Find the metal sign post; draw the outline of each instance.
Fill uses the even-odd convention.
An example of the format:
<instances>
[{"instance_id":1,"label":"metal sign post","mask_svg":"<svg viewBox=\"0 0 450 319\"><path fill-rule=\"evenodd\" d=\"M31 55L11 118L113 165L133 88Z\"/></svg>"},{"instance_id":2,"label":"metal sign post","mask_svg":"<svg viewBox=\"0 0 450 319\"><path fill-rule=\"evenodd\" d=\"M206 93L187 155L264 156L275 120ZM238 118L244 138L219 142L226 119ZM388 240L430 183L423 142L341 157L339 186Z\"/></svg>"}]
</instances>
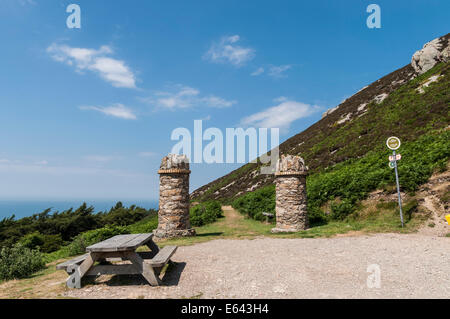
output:
<instances>
[{"instance_id":1,"label":"metal sign post","mask_svg":"<svg viewBox=\"0 0 450 319\"><path fill-rule=\"evenodd\" d=\"M404 227L404 223L402 209L402 204L400 190L399 179L398 177L397 160L402 158L398 154L397 156L396 151L399 147L400 148L401 143L399 139L396 137L390 137L387 141L386 143L389 149L393 150L393 157L392 155L394 166L396 179L396 183L398 195L398 199L402 228Z\"/></svg>"},{"instance_id":2,"label":"metal sign post","mask_svg":"<svg viewBox=\"0 0 450 319\"><path fill-rule=\"evenodd\" d=\"M401 220L402 228L404 227L404 223L402 211L402 204L400 190L398 174L397 164L397 160L395 158L394 161L394 165L395 171L396 181L398 196L399 207ZM396 155L396 151L394 149L393 153L394 157Z\"/></svg>"}]
</instances>

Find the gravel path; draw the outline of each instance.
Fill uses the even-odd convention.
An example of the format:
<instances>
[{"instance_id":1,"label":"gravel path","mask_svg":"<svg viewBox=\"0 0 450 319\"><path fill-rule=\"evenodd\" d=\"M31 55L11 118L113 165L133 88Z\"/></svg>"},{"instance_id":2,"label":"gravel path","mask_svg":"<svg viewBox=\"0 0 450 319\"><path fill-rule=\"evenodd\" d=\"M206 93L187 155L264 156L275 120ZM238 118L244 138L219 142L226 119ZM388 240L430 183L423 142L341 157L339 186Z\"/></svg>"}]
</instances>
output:
<instances>
[{"instance_id":1,"label":"gravel path","mask_svg":"<svg viewBox=\"0 0 450 319\"><path fill-rule=\"evenodd\" d=\"M137 277L115 284L114 279L78 290L69 290L63 295L80 298L252 298L450 298L450 238L415 235L377 234L372 236L341 237L308 239L286 239L260 238L252 240L216 240L191 246L180 247L173 258L177 266L169 272L164 279L166 286L150 287ZM370 264L376 264L380 266L381 288L368 288L367 279L372 274L367 271Z\"/></svg>"}]
</instances>

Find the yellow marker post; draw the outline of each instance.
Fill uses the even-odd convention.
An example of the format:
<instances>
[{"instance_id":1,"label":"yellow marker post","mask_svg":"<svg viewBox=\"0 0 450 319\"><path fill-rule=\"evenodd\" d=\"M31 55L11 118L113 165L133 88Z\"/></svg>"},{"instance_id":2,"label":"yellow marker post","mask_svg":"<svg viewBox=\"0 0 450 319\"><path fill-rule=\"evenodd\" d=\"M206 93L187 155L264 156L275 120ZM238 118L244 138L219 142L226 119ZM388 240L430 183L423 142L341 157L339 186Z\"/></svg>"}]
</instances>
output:
<instances>
[{"instance_id":1,"label":"yellow marker post","mask_svg":"<svg viewBox=\"0 0 450 319\"><path fill-rule=\"evenodd\" d=\"M450 225L450 213L449 215L445 215L447 216L445 217L449 225Z\"/></svg>"}]
</instances>

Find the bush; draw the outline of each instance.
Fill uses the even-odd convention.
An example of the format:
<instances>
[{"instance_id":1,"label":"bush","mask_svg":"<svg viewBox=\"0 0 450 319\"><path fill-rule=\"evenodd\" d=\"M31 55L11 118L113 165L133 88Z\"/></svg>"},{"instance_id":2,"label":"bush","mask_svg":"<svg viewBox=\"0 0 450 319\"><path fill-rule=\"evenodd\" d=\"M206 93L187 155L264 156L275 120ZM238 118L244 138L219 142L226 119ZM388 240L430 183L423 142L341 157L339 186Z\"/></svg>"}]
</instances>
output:
<instances>
[{"instance_id":1,"label":"bush","mask_svg":"<svg viewBox=\"0 0 450 319\"><path fill-rule=\"evenodd\" d=\"M262 221L267 218L261 213L266 212L275 214L275 189L274 185L270 185L253 192L248 193L238 198L232 202L232 207L234 208L243 214L253 219Z\"/></svg>"},{"instance_id":2,"label":"bush","mask_svg":"<svg viewBox=\"0 0 450 319\"><path fill-rule=\"evenodd\" d=\"M125 234L130 234L129 230L125 227L121 226L108 226L102 228L85 232L79 235L67 246L67 250L68 256L72 256L85 253L86 251L86 247L118 235Z\"/></svg>"},{"instance_id":3,"label":"bush","mask_svg":"<svg viewBox=\"0 0 450 319\"><path fill-rule=\"evenodd\" d=\"M201 226L215 222L219 218L223 216L223 214L220 203L216 201L209 201L211 202L206 202L195 206L190 209L190 222L192 226Z\"/></svg>"},{"instance_id":4,"label":"bush","mask_svg":"<svg viewBox=\"0 0 450 319\"><path fill-rule=\"evenodd\" d=\"M19 243L9 248L5 247L0 250L0 280L7 280L24 278L29 276L39 270L45 268L45 263L43 259L43 255L37 250L32 250L23 246L23 245Z\"/></svg>"},{"instance_id":5,"label":"bush","mask_svg":"<svg viewBox=\"0 0 450 319\"><path fill-rule=\"evenodd\" d=\"M131 225L127 226L127 230L128 229L130 233L149 233L151 232L158 227L158 217L157 215L153 215L148 217L147 217L140 221Z\"/></svg>"},{"instance_id":6,"label":"bush","mask_svg":"<svg viewBox=\"0 0 450 319\"><path fill-rule=\"evenodd\" d=\"M354 206L350 200L345 199L345 200L340 203L331 203L331 219L336 220L343 220L354 211Z\"/></svg>"},{"instance_id":7,"label":"bush","mask_svg":"<svg viewBox=\"0 0 450 319\"><path fill-rule=\"evenodd\" d=\"M20 243L25 247L31 249L38 249L43 252L46 253L52 252L58 250L63 244L62 238L60 234L52 235L43 235L38 232L34 232L21 238Z\"/></svg>"}]
</instances>

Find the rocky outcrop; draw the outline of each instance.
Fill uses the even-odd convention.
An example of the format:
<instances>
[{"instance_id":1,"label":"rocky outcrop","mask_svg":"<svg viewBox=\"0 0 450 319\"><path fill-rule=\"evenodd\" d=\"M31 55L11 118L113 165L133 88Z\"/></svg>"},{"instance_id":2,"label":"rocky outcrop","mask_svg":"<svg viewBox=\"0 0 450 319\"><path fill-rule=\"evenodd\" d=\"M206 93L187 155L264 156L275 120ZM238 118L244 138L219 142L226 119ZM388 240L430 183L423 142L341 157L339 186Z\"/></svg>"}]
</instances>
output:
<instances>
[{"instance_id":1,"label":"rocky outcrop","mask_svg":"<svg viewBox=\"0 0 450 319\"><path fill-rule=\"evenodd\" d=\"M433 75L424 83L418 88L416 90L421 94L425 93L424 87L425 88L429 87L432 83L439 81L440 78L444 76L441 75Z\"/></svg>"},{"instance_id":2,"label":"rocky outcrop","mask_svg":"<svg viewBox=\"0 0 450 319\"><path fill-rule=\"evenodd\" d=\"M425 44L423 48L419 51L415 52L412 58L411 64L414 69L418 74L422 74L434 67L437 63L449 61L450 53L450 40L448 35L443 37L435 39Z\"/></svg>"},{"instance_id":3,"label":"rocky outcrop","mask_svg":"<svg viewBox=\"0 0 450 319\"><path fill-rule=\"evenodd\" d=\"M333 108L331 108L322 114L322 119L327 116L334 112L335 111L339 108L339 105Z\"/></svg>"}]
</instances>

